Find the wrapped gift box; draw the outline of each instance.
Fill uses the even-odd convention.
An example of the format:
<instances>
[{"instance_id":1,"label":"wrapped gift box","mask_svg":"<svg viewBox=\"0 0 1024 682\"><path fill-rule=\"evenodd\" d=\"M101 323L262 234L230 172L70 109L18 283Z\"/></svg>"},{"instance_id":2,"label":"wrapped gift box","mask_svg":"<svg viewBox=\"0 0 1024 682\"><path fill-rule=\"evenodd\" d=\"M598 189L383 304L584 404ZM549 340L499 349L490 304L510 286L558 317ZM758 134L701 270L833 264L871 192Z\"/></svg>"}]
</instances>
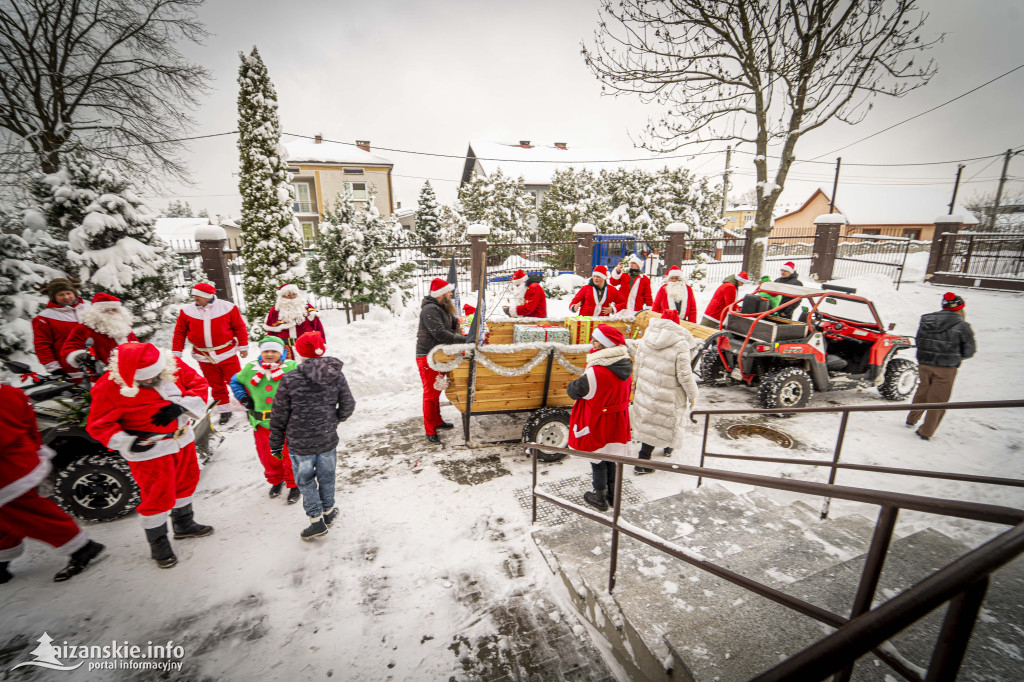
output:
<instances>
[{"instance_id":1,"label":"wrapped gift box","mask_svg":"<svg viewBox=\"0 0 1024 682\"><path fill-rule=\"evenodd\" d=\"M568 329L560 325L522 324L516 324L513 328L513 343L548 342L570 344L570 333Z\"/></svg>"},{"instance_id":2,"label":"wrapped gift box","mask_svg":"<svg viewBox=\"0 0 1024 682\"><path fill-rule=\"evenodd\" d=\"M468 335L470 332L473 320L473 315L468 316L459 316L458 318L459 326L458 333L462 335ZM486 324L484 326L484 339L483 343L486 344L489 339L490 331ZM475 342L471 338L470 342Z\"/></svg>"},{"instance_id":3,"label":"wrapped gift box","mask_svg":"<svg viewBox=\"0 0 1024 682\"><path fill-rule=\"evenodd\" d=\"M575 317L566 317L564 323L569 333L571 344L590 344L592 331L603 322L599 318L577 316Z\"/></svg>"}]
</instances>

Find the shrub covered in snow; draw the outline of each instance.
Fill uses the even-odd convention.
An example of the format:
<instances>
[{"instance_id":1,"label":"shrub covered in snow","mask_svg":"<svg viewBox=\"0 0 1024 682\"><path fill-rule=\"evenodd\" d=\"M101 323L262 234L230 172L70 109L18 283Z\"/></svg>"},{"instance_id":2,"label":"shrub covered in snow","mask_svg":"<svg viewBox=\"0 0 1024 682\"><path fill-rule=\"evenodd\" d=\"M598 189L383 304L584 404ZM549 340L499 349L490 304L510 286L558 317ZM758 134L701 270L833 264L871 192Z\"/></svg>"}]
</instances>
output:
<instances>
[{"instance_id":1,"label":"shrub covered in snow","mask_svg":"<svg viewBox=\"0 0 1024 682\"><path fill-rule=\"evenodd\" d=\"M441 229L439 207L435 193L429 181L423 184L418 201L415 222L416 235L418 243L425 245L433 245L445 243Z\"/></svg>"},{"instance_id":2,"label":"shrub covered in snow","mask_svg":"<svg viewBox=\"0 0 1024 682\"><path fill-rule=\"evenodd\" d=\"M5 356L18 351L29 351L32 347L31 319L48 300L37 290L42 283L60 275L60 271L32 262L30 243L19 234L23 229L23 222L21 218L9 211L0 209L0 355Z\"/></svg>"},{"instance_id":3,"label":"shrub covered in snow","mask_svg":"<svg viewBox=\"0 0 1024 682\"><path fill-rule=\"evenodd\" d=\"M567 295L574 295L587 281L587 279L571 273L567 273L548 278L542 282L542 286L546 294L549 299L556 299L561 298Z\"/></svg>"},{"instance_id":4,"label":"shrub covered in snow","mask_svg":"<svg viewBox=\"0 0 1024 682\"><path fill-rule=\"evenodd\" d=\"M238 147L240 155L239 189L242 196L241 226L244 239L241 254L245 264L243 288L251 338L260 339L264 332L262 325L275 300L280 283L289 282L302 286L301 268L302 242L298 222L291 209L292 195L285 148L281 144L276 92L255 46L249 56L240 53L238 109Z\"/></svg>"}]
</instances>

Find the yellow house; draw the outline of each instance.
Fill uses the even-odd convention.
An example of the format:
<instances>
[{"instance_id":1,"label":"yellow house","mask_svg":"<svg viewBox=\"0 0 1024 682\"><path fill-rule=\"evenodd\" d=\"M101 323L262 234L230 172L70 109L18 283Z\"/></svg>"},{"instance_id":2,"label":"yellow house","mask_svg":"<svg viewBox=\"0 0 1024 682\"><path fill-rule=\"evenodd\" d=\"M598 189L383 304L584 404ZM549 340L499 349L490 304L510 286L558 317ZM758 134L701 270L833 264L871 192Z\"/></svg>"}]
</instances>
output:
<instances>
[{"instance_id":1,"label":"yellow house","mask_svg":"<svg viewBox=\"0 0 1024 682\"><path fill-rule=\"evenodd\" d=\"M920 241L931 241L934 235L936 218L949 213L950 192L942 188L894 186L840 186L836 194L835 212L843 214L849 223L842 230L842 236L858 234L878 236L910 237ZM770 237L793 237L813 235L815 230L814 221L818 216L829 213L829 196L819 187L799 208L777 217L771 232ZM964 218L964 225L976 226L979 220L958 202L952 212Z\"/></svg>"},{"instance_id":2,"label":"yellow house","mask_svg":"<svg viewBox=\"0 0 1024 682\"><path fill-rule=\"evenodd\" d=\"M318 134L314 140L297 140L285 143L287 149L289 170L293 174L292 183L294 190L293 210L300 223L307 244L314 239L325 210L343 194L350 193L357 205L369 208L371 200L382 217L389 218L393 215L392 161L371 152L370 141L359 140L353 145L324 141Z\"/></svg>"},{"instance_id":3,"label":"yellow house","mask_svg":"<svg viewBox=\"0 0 1024 682\"><path fill-rule=\"evenodd\" d=\"M728 208L724 213L723 217L725 221L723 229L736 233L745 226L749 222L754 220L756 215L756 206L750 205L739 205Z\"/></svg>"}]
</instances>

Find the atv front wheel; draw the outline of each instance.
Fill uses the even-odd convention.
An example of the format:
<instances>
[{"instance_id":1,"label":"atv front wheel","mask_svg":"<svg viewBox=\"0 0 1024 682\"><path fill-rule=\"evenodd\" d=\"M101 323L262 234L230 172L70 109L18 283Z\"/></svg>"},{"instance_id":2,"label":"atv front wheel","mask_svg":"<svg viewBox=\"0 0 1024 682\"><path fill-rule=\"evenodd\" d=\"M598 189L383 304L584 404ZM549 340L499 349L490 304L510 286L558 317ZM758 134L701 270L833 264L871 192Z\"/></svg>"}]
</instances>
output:
<instances>
[{"instance_id":1,"label":"atv front wheel","mask_svg":"<svg viewBox=\"0 0 1024 682\"><path fill-rule=\"evenodd\" d=\"M81 519L95 521L108 521L125 515L133 511L140 501L139 491L127 462L117 455L92 454L75 460L57 473L54 488L55 496L59 504L71 515Z\"/></svg>"},{"instance_id":2,"label":"atv front wheel","mask_svg":"<svg viewBox=\"0 0 1024 682\"><path fill-rule=\"evenodd\" d=\"M769 373L763 377L758 390L758 399L762 407L766 409L781 408L797 408L806 406L813 391L811 379L806 372L798 367L785 367Z\"/></svg>"},{"instance_id":3,"label":"atv front wheel","mask_svg":"<svg viewBox=\"0 0 1024 682\"><path fill-rule=\"evenodd\" d=\"M717 346L713 345L708 347L701 353L699 377L704 384L713 385L721 385L727 383L729 376L720 356Z\"/></svg>"},{"instance_id":4,"label":"atv front wheel","mask_svg":"<svg viewBox=\"0 0 1024 682\"><path fill-rule=\"evenodd\" d=\"M552 407L546 407L533 412L524 427L522 434L523 443L536 443L552 447L568 448L570 414L564 409ZM557 453L546 453L542 451L538 453L538 460L545 462L554 462L563 459L568 455Z\"/></svg>"},{"instance_id":5,"label":"atv front wheel","mask_svg":"<svg viewBox=\"0 0 1024 682\"><path fill-rule=\"evenodd\" d=\"M918 370L915 362L901 358L896 358L890 361L886 369L884 382L878 387L879 392L884 399L894 401L900 401L905 400L912 396L919 382Z\"/></svg>"}]
</instances>

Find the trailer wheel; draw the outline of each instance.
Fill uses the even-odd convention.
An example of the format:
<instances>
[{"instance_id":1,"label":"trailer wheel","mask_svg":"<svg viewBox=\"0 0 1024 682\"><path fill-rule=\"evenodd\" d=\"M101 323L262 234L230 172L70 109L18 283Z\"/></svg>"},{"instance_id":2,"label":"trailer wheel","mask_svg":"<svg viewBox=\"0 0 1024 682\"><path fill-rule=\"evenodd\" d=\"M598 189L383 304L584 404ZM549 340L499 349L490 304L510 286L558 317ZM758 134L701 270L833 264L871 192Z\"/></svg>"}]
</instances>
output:
<instances>
[{"instance_id":1,"label":"trailer wheel","mask_svg":"<svg viewBox=\"0 0 1024 682\"><path fill-rule=\"evenodd\" d=\"M546 407L532 413L524 426L522 438L524 443L534 442L553 447L568 448L570 413L562 408ZM539 452L538 459L545 462L554 462L566 458L565 454Z\"/></svg>"},{"instance_id":2,"label":"trailer wheel","mask_svg":"<svg viewBox=\"0 0 1024 682\"><path fill-rule=\"evenodd\" d=\"M812 383L809 375L802 368L789 366L774 371L763 377L758 392L758 398L761 405L764 409L781 408L797 408L806 406L813 391Z\"/></svg>"},{"instance_id":3,"label":"trailer wheel","mask_svg":"<svg viewBox=\"0 0 1024 682\"><path fill-rule=\"evenodd\" d=\"M73 461L57 473L54 488L55 496L60 506L76 518L93 521L108 521L125 515L133 511L139 502L139 490L132 476L128 463L115 453L110 455L100 454L88 455Z\"/></svg>"},{"instance_id":4,"label":"trailer wheel","mask_svg":"<svg viewBox=\"0 0 1024 682\"><path fill-rule=\"evenodd\" d=\"M887 364L884 382L878 387L879 392L884 399L892 401L900 401L908 399L914 393L919 381L917 364L912 361L901 358L894 358Z\"/></svg>"}]
</instances>

